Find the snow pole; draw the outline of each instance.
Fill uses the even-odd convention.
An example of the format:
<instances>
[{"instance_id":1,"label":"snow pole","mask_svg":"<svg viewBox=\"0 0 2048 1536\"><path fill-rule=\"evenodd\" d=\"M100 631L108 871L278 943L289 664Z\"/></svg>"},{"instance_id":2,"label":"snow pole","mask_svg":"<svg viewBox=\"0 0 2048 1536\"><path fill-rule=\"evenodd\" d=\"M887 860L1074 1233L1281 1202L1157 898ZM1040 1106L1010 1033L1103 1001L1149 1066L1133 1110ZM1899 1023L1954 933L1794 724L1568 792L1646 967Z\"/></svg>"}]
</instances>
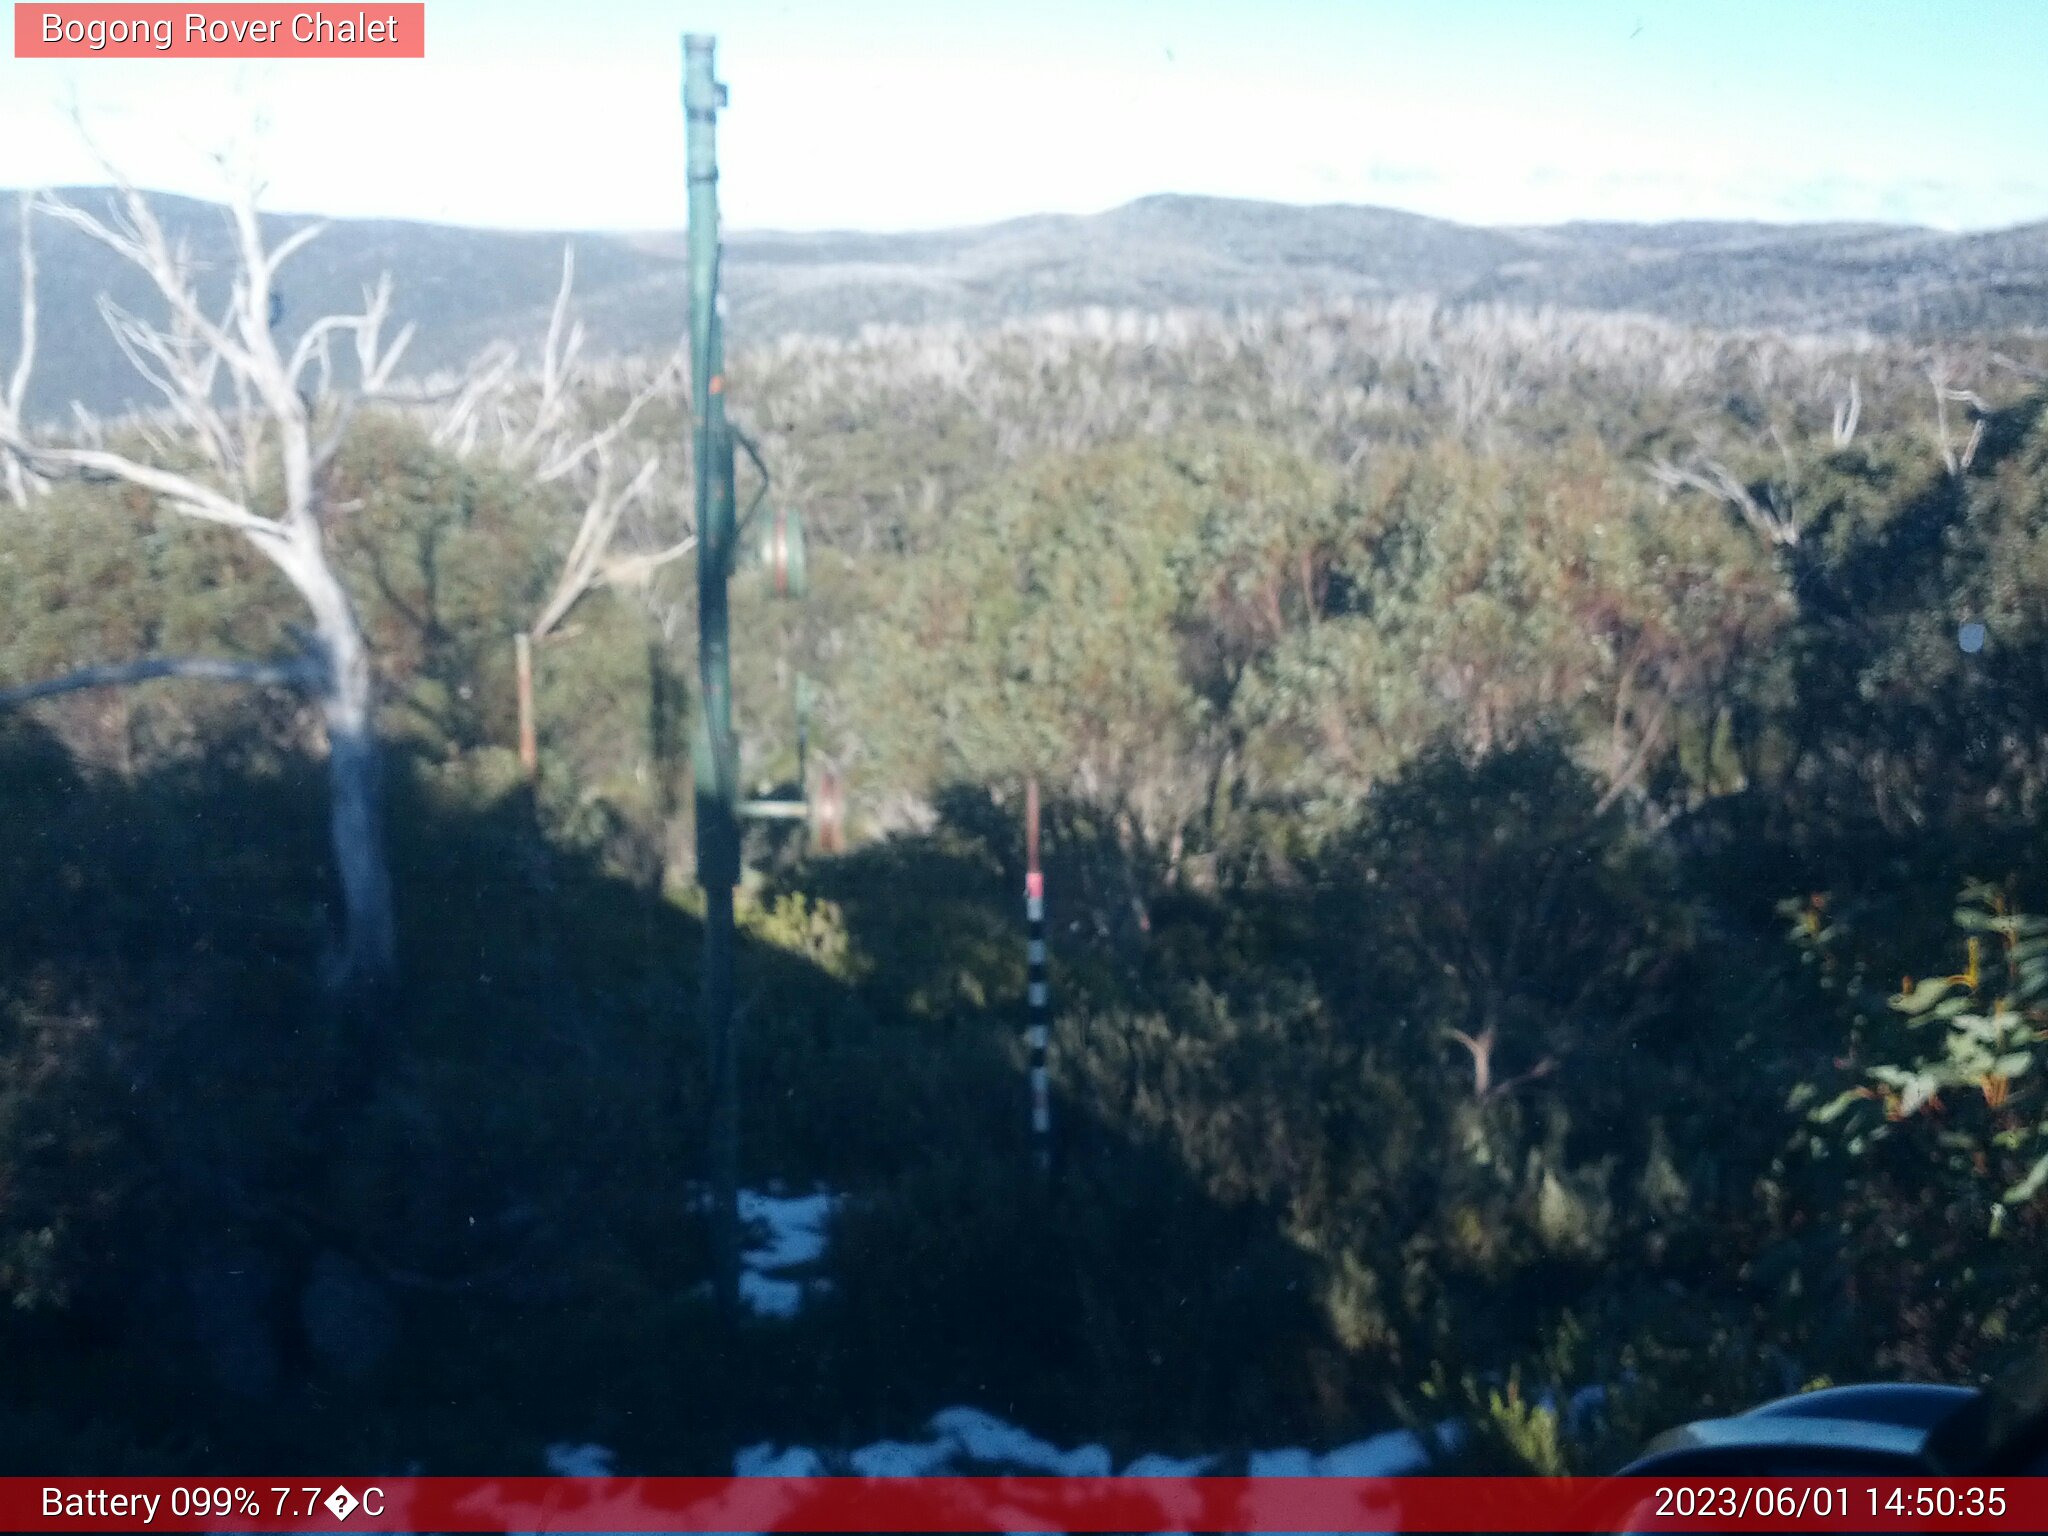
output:
<instances>
[{"instance_id":1,"label":"snow pole","mask_svg":"<svg viewBox=\"0 0 2048 1536\"><path fill-rule=\"evenodd\" d=\"M1044 880L1040 860L1040 801L1038 780L1033 776L1026 783L1026 845L1027 993L1031 1131L1035 1158L1041 1173L1051 1172L1051 1121L1048 1060L1050 1017L1044 901Z\"/></svg>"},{"instance_id":2,"label":"snow pole","mask_svg":"<svg viewBox=\"0 0 2048 1536\"><path fill-rule=\"evenodd\" d=\"M722 329L717 300L719 253L715 116L727 97L714 72L714 38L688 34L684 39L689 221L691 395L699 599L699 714L694 742L697 875L706 903L700 971L700 1019L709 1044L711 1218L714 1291L727 1316L737 1311L739 1270L737 1028L734 1004L734 891L739 875L737 752L733 737L727 592L734 538L733 440L725 418Z\"/></svg>"},{"instance_id":3,"label":"snow pole","mask_svg":"<svg viewBox=\"0 0 2048 1536\"><path fill-rule=\"evenodd\" d=\"M699 1008L709 1047L709 1171L714 1292L728 1316L737 1313L742 1222L739 1213L740 1095L734 969L736 947L734 893L741 877L741 820L807 821L821 851L836 851L843 841L844 799L837 775L827 772L815 794L807 780L810 698L808 678L798 678L798 798L741 799L739 792L739 753L733 725L729 587L740 548L771 490L771 476L754 443L729 420L720 277L721 255L716 144L717 115L729 96L715 74L715 38L690 33L683 37L688 199L692 447L697 535L699 705L693 738L697 879L705 894ZM777 505L767 515L757 550L777 597L801 600L808 592L803 522L797 508ZM745 453L760 483L744 515L737 513L735 449Z\"/></svg>"}]
</instances>

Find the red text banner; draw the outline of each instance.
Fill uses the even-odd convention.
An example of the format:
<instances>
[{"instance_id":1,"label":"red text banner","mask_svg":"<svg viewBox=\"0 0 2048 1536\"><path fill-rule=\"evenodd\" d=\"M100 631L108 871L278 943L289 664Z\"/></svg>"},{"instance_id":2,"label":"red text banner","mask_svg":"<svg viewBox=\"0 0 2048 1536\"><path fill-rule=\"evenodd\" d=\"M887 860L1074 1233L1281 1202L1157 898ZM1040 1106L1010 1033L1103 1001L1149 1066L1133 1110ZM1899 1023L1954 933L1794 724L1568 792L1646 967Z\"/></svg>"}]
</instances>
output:
<instances>
[{"instance_id":1,"label":"red text banner","mask_svg":"<svg viewBox=\"0 0 2048 1536\"><path fill-rule=\"evenodd\" d=\"M425 4L411 3L304 5L261 3L204 3L193 5L94 3L14 4L14 51L17 58L425 58Z\"/></svg>"}]
</instances>

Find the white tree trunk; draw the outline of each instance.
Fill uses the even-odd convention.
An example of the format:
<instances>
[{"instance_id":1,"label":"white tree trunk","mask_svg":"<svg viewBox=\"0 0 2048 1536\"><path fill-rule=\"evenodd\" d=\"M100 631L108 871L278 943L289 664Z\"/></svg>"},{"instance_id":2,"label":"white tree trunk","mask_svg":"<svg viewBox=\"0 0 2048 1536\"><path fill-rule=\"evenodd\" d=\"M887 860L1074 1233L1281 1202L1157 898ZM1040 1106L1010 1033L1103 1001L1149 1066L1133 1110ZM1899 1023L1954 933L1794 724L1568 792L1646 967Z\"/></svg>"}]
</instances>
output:
<instances>
[{"instance_id":1,"label":"white tree trunk","mask_svg":"<svg viewBox=\"0 0 2048 1536\"><path fill-rule=\"evenodd\" d=\"M27 392L35 356L37 337L37 278L31 231L34 197L23 191L19 204L20 336L14 367L0 395L0 429L18 435L23 431ZM13 504L26 508L34 483L18 455L0 452L0 482Z\"/></svg>"},{"instance_id":2,"label":"white tree trunk","mask_svg":"<svg viewBox=\"0 0 2048 1536\"><path fill-rule=\"evenodd\" d=\"M375 731L374 676L366 643L351 601L327 558L316 527L302 525L265 550L298 591L312 613L323 672L318 692L327 739L332 847L344 904L338 968L344 985L377 985L391 978L396 966L394 902L383 833L382 762Z\"/></svg>"}]
</instances>

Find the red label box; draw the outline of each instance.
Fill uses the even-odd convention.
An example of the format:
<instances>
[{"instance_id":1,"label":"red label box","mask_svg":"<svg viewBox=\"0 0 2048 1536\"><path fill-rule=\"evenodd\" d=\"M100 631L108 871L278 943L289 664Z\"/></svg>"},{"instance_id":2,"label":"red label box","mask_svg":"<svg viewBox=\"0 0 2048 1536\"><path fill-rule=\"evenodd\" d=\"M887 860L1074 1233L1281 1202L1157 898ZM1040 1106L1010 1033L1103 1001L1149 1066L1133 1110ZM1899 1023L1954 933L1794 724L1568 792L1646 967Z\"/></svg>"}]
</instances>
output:
<instances>
[{"instance_id":1,"label":"red label box","mask_svg":"<svg viewBox=\"0 0 2048 1536\"><path fill-rule=\"evenodd\" d=\"M347 4L203 3L192 5L96 3L21 3L14 5L14 51L16 58L359 58L416 59L425 57L425 6L422 0L400 3L377 0Z\"/></svg>"}]
</instances>

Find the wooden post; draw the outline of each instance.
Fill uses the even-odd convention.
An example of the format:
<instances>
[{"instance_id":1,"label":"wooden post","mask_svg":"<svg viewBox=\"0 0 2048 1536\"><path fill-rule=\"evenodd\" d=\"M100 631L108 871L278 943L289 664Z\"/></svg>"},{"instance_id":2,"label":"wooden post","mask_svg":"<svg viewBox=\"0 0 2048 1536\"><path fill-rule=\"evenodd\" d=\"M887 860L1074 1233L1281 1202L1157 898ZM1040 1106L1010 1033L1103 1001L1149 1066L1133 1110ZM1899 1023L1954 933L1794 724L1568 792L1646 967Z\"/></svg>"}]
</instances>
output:
<instances>
[{"instance_id":1,"label":"wooden post","mask_svg":"<svg viewBox=\"0 0 2048 1536\"><path fill-rule=\"evenodd\" d=\"M519 759L526 778L530 784L537 778L537 735L535 721L531 637L523 630L515 638L515 652Z\"/></svg>"}]
</instances>

